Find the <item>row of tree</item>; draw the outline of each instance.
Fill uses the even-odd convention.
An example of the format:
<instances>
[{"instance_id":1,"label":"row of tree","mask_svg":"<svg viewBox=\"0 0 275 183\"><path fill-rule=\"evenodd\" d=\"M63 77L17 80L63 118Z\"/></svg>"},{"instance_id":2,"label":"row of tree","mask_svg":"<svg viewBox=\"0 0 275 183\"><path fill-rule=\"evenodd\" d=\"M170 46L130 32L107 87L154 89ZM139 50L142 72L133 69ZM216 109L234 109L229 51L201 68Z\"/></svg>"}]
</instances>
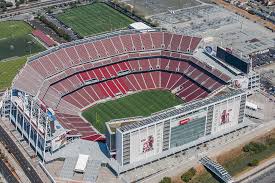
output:
<instances>
[{"instance_id":1,"label":"row of tree","mask_svg":"<svg viewBox=\"0 0 275 183\"><path fill-rule=\"evenodd\" d=\"M64 38L65 40L70 41L71 41L71 39L69 35L62 29L58 27L53 23L50 21L44 16L40 16L39 19L39 20L55 31L59 36Z\"/></svg>"},{"instance_id":2,"label":"row of tree","mask_svg":"<svg viewBox=\"0 0 275 183\"><path fill-rule=\"evenodd\" d=\"M12 2L8 2L4 0L0 0L0 12L3 12L7 10L7 8L14 6L13 5L13 3Z\"/></svg>"},{"instance_id":3,"label":"row of tree","mask_svg":"<svg viewBox=\"0 0 275 183\"><path fill-rule=\"evenodd\" d=\"M192 179L196 174L196 170L194 168L190 168L189 170L181 175L181 180L186 183L187 183L192 180ZM172 181L171 177L165 177L159 182L162 183L172 183Z\"/></svg>"},{"instance_id":4,"label":"row of tree","mask_svg":"<svg viewBox=\"0 0 275 183\"><path fill-rule=\"evenodd\" d=\"M0 13L1 11L3 12L7 10L7 8L10 8L14 6L14 4L12 2L4 0L0 0ZM37 0L15 0L15 7L17 8L22 4L30 2L39 1Z\"/></svg>"}]
</instances>

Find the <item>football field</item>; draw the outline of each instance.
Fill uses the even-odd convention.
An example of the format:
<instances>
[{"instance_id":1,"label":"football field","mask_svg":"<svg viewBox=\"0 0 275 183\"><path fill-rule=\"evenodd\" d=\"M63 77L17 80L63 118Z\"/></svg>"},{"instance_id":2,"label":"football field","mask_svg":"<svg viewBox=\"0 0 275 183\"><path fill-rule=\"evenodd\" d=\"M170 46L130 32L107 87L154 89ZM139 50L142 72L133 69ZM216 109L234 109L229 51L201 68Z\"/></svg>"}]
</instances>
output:
<instances>
[{"instance_id":1,"label":"football field","mask_svg":"<svg viewBox=\"0 0 275 183\"><path fill-rule=\"evenodd\" d=\"M150 115L155 112L169 108L183 103L184 102L169 91L157 90L152 90L150 91L145 91L123 97L116 100L110 101L96 105L96 106L88 109L82 113L83 117L87 119L96 128L102 133L106 131L105 123L113 119L117 119L138 116L143 116L145 117Z\"/></svg>"},{"instance_id":2,"label":"football field","mask_svg":"<svg viewBox=\"0 0 275 183\"><path fill-rule=\"evenodd\" d=\"M2 21L4 22L0 22L0 60L5 59L12 57L19 57L39 52L45 50L45 48L39 43L30 35L32 31L32 27L30 26L26 23L22 21Z\"/></svg>"},{"instance_id":3,"label":"football field","mask_svg":"<svg viewBox=\"0 0 275 183\"><path fill-rule=\"evenodd\" d=\"M126 28L130 24L134 22L133 20L123 14L103 3L94 3L92 4L78 7L66 10L64 12L57 15L57 18L61 21L66 25L71 28L77 33L81 36L87 36L116 30Z\"/></svg>"}]
</instances>

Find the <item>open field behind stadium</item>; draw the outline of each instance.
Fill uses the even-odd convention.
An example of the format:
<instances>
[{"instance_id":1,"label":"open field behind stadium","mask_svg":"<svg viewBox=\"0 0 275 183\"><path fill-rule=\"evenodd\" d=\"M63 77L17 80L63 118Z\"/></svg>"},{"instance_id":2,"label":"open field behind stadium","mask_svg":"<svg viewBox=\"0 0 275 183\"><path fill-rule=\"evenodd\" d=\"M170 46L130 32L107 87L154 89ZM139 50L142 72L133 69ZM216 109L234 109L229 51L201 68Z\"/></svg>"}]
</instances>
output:
<instances>
[{"instance_id":1,"label":"open field behind stadium","mask_svg":"<svg viewBox=\"0 0 275 183\"><path fill-rule=\"evenodd\" d=\"M176 10L184 8L186 8L194 6L201 4L199 1L195 0L137 0L126 0L125 2L130 4L134 6L136 11L146 16L163 13L168 11L169 10Z\"/></svg>"},{"instance_id":2,"label":"open field behind stadium","mask_svg":"<svg viewBox=\"0 0 275 183\"><path fill-rule=\"evenodd\" d=\"M44 50L44 47L39 43L30 35L32 30L32 28L26 23L22 21L6 21L4 22L0 22L0 60L12 57L17 57L24 56L31 53L36 53Z\"/></svg>"},{"instance_id":3,"label":"open field behind stadium","mask_svg":"<svg viewBox=\"0 0 275 183\"><path fill-rule=\"evenodd\" d=\"M96 3L88 5L78 7L71 9L67 10L63 13L57 15L57 18L65 24L70 27L81 36L85 36L102 33L125 28L130 24L134 22L133 20L123 14L103 3Z\"/></svg>"},{"instance_id":4,"label":"open field behind stadium","mask_svg":"<svg viewBox=\"0 0 275 183\"><path fill-rule=\"evenodd\" d=\"M83 117L87 119L96 128L102 133L106 131L105 123L113 119L117 119L138 116L143 116L145 117L151 115L152 113L160 111L171 107L177 105L181 104L184 102L178 98L169 91L157 90L152 90L150 91L145 91L134 94L115 100L99 104L94 107L90 108L83 112Z\"/></svg>"},{"instance_id":5,"label":"open field behind stadium","mask_svg":"<svg viewBox=\"0 0 275 183\"><path fill-rule=\"evenodd\" d=\"M25 63L27 59L27 58L25 55L24 57L20 57L13 60L5 61L0 61L0 91L2 91L9 87L10 87L12 81L15 76L18 72L23 66Z\"/></svg>"}]
</instances>

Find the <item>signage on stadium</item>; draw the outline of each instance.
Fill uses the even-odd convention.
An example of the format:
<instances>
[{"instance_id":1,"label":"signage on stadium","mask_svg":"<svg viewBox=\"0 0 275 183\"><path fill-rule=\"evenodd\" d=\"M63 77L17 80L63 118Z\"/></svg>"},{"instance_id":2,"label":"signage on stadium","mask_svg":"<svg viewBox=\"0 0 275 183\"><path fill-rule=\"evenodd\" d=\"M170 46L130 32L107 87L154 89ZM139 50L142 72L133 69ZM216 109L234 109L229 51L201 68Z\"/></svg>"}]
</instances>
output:
<instances>
[{"instance_id":1,"label":"signage on stadium","mask_svg":"<svg viewBox=\"0 0 275 183\"><path fill-rule=\"evenodd\" d=\"M207 115L207 111L205 107L204 109L200 109L196 111L194 111L191 113L186 114L178 117L176 117L173 119L171 119L170 125L170 129L171 128L179 126L184 125L193 121L194 120L198 119L199 118L205 117Z\"/></svg>"},{"instance_id":2,"label":"signage on stadium","mask_svg":"<svg viewBox=\"0 0 275 183\"><path fill-rule=\"evenodd\" d=\"M181 120L179 121L179 125L184 125L188 123L190 120L191 122L191 118L186 118L188 119Z\"/></svg>"}]
</instances>

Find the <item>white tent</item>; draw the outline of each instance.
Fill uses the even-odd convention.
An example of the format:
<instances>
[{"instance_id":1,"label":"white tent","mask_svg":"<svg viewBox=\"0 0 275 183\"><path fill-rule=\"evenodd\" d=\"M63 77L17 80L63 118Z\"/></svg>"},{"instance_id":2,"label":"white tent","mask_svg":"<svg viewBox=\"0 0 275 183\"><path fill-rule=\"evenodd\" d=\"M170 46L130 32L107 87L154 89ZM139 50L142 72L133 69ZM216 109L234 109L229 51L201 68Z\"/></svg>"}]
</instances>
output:
<instances>
[{"instance_id":1,"label":"white tent","mask_svg":"<svg viewBox=\"0 0 275 183\"><path fill-rule=\"evenodd\" d=\"M246 101L246 107L248 107L253 110L257 110L258 108L258 106L256 104Z\"/></svg>"},{"instance_id":2,"label":"white tent","mask_svg":"<svg viewBox=\"0 0 275 183\"><path fill-rule=\"evenodd\" d=\"M128 26L132 29L134 29L141 32L147 32L150 31L148 32L153 31L155 30L153 29L149 26L145 24L142 22L136 22L131 24Z\"/></svg>"},{"instance_id":3,"label":"white tent","mask_svg":"<svg viewBox=\"0 0 275 183\"><path fill-rule=\"evenodd\" d=\"M79 154L77 162L74 169L75 172L84 173L89 157L89 155Z\"/></svg>"}]
</instances>

